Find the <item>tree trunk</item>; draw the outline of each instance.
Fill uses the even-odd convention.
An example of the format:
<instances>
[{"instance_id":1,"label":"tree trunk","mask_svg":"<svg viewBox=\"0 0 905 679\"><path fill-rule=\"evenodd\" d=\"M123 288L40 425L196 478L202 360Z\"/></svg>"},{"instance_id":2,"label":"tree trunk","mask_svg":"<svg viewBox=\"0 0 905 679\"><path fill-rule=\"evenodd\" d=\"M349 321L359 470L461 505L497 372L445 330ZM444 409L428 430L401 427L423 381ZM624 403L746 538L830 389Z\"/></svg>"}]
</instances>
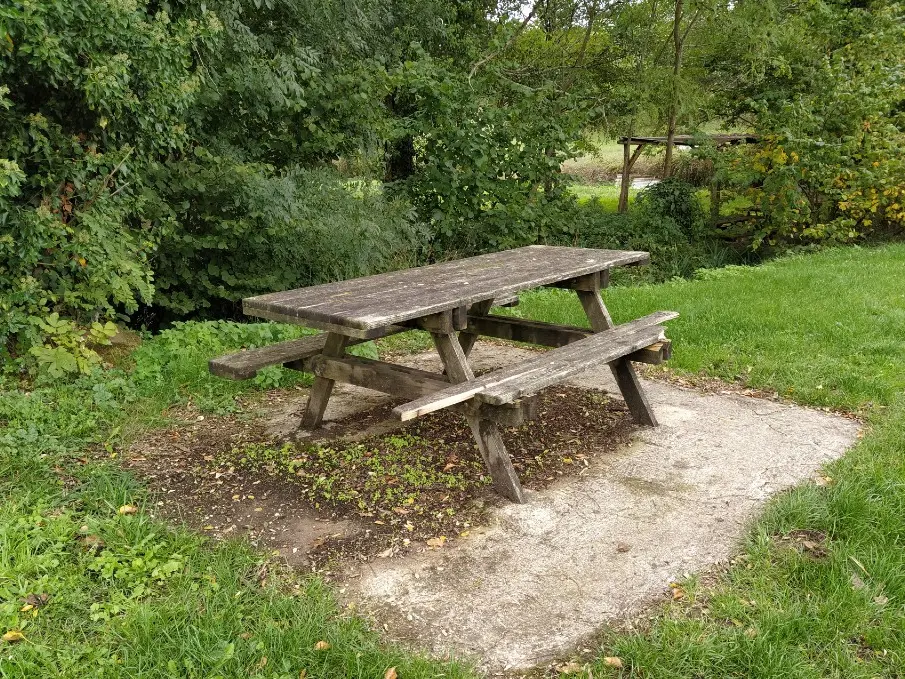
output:
<instances>
[{"instance_id":1,"label":"tree trunk","mask_svg":"<svg viewBox=\"0 0 905 679\"><path fill-rule=\"evenodd\" d=\"M678 81L681 71L682 58L684 39L681 32L681 26L684 8L684 0L676 0L675 10L672 33L673 37L674 53L673 70L671 84L669 111L667 125L667 138L663 174L664 178L669 177L672 172L674 141L676 130L678 109L679 87Z\"/></svg>"}]
</instances>

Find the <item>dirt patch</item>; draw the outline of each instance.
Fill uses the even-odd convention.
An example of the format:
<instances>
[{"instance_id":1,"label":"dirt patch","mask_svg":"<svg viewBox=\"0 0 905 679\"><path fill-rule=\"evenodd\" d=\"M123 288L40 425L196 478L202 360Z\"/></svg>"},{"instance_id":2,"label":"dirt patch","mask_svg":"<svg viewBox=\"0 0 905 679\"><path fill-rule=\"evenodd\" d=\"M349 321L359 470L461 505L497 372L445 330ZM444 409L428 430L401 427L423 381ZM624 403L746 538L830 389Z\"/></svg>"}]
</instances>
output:
<instances>
[{"instance_id":1,"label":"dirt patch","mask_svg":"<svg viewBox=\"0 0 905 679\"><path fill-rule=\"evenodd\" d=\"M188 410L179 414L185 423L136 442L126 457L126 465L145 478L155 495L156 513L217 537L247 536L253 544L281 554L291 565L315 568L327 574L342 562L389 556L443 546L486 522L486 511L502 502L492 490L470 430L461 415L443 410L402 427L390 417L391 402L326 423L325 429L295 441L286 426L287 415L304 407L297 395L273 392L263 406L263 412L206 418ZM633 428L624 404L590 388L556 387L540 394L537 419L516 428L503 429L503 438L526 490L539 490L564 477L583 476L594 456L601 456L628 442Z\"/></svg>"}]
</instances>

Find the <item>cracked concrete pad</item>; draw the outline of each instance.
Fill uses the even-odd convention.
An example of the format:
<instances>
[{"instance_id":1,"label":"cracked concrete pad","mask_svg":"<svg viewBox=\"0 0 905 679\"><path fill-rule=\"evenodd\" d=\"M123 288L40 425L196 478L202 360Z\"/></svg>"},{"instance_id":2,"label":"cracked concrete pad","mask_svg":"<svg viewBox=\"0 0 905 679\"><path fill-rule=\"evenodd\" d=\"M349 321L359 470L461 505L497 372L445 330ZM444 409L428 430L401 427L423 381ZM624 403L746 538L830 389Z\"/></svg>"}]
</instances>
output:
<instances>
[{"instance_id":1,"label":"cracked concrete pad","mask_svg":"<svg viewBox=\"0 0 905 679\"><path fill-rule=\"evenodd\" d=\"M729 558L757 510L773 494L811 477L823 464L842 455L856 438L858 424L837 416L780 403L729 394L704 394L655 381L643 382L660 422L659 428L639 430L632 445L620 453L597 458L583 477L568 479L544 491L529 494L525 505L505 504L493 510L491 525L444 547L397 559L380 559L364 565L347 579L344 596L375 612L393 634L435 653L471 657L488 670L526 668L568 651L607 622L631 617L673 580ZM512 347L479 343L472 358L477 369L485 369L520 361L530 352ZM607 367L580 375L575 385L616 391ZM433 357L422 355L411 362L436 368Z\"/></svg>"}]
</instances>

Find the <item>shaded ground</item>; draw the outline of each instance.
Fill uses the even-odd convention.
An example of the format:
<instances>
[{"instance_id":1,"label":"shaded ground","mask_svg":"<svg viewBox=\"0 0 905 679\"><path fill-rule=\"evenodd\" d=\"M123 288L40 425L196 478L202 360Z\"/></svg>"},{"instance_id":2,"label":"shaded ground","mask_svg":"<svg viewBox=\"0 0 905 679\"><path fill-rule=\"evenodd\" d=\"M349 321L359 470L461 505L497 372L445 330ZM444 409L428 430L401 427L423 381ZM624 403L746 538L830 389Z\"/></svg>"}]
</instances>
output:
<instances>
[{"instance_id":1,"label":"shaded ground","mask_svg":"<svg viewBox=\"0 0 905 679\"><path fill-rule=\"evenodd\" d=\"M331 421L314 436L293 440L294 419L305 403L298 394L273 392L256 415L203 418L186 411L187 424L151 436L135 444L127 457L127 465L146 479L156 496L156 512L218 537L245 535L256 545L278 552L291 564L329 572L338 562L393 555L442 546L485 522L487 508L501 503L492 491L470 431L461 415L441 411L402 427L391 419L389 402ZM632 426L624 405L598 391L564 387L543 392L535 421L504 430L504 438L525 487L536 491L563 477L585 474L594 455L606 454L628 441ZM360 399L362 390L340 386L331 405L338 410L370 401Z\"/></svg>"}]
</instances>

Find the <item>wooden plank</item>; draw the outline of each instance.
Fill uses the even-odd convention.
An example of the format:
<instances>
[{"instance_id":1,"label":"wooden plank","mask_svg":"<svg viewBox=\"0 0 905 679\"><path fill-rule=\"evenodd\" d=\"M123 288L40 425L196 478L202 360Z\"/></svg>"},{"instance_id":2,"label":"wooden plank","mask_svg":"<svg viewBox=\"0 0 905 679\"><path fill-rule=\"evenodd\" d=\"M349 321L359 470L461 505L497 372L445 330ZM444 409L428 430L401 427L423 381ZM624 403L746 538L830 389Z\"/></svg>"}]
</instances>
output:
<instances>
[{"instance_id":1,"label":"wooden plank","mask_svg":"<svg viewBox=\"0 0 905 679\"><path fill-rule=\"evenodd\" d=\"M628 358L623 357L611 363L610 367L622 395L636 423L649 426L657 426L657 422L651 406L644 393L634 368L632 364ZM613 322L599 292L590 292L576 291L579 299L588 317L592 329L601 334L612 332Z\"/></svg>"},{"instance_id":2,"label":"wooden plank","mask_svg":"<svg viewBox=\"0 0 905 679\"><path fill-rule=\"evenodd\" d=\"M615 329L597 334L575 343L541 354L542 359L515 367L522 370L513 374L512 379L502 379L479 394L478 398L485 402L496 404L506 403L530 394L534 394L546 387L561 383L569 378L597 365L609 363L663 339L663 327L651 326L628 332ZM602 334L610 335L604 340L600 339Z\"/></svg>"},{"instance_id":3,"label":"wooden plank","mask_svg":"<svg viewBox=\"0 0 905 679\"><path fill-rule=\"evenodd\" d=\"M261 368L275 365L279 365L292 361L307 358L321 352L324 346L326 334L319 334L257 348L250 349L212 359L208 363L209 371L216 376L234 380L241 380L253 378Z\"/></svg>"},{"instance_id":4,"label":"wooden plank","mask_svg":"<svg viewBox=\"0 0 905 679\"><path fill-rule=\"evenodd\" d=\"M441 390L449 386L450 382L442 375L405 366L357 357L330 358L322 355L316 355L308 361L311 370L315 375L405 398L415 399Z\"/></svg>"},{"instance_id":5,"label":"wooden plank","mask_svg":"<svg viewBox=\"0 0 905 679\"><path fill-rule=\"evenodd\" d=\"M555 350L540 354L538 358L518 364L448 388L395 408L394 413L403 421L476 397L491 404L503 404L534 393L547 386L561 382L595 365L610 362L663 340L663 329L658 323L677 317L676 312L658 312L613 329L593 334Z\"/></svg>"},{"instance_id":6,"label":"wooden plank","mask_svg":"<svg viewBox=\"0 0 905 679\"><path fill-rule=\"evenodd\" d=\"M646 263L650 256L645 252L591 249L535 245L412 269L249 298L242 302L246 314L286 322L325 328L355 336L361 336L374 329L397 324L492 298L504 298L524 290L621 266Z\"/></svg>"},{"instance_id":7,"label":"wooden plank","mask_svg":"<svg viewBox=\"0 0 905 679\"><path fill-rule=\"evenodd\" d=\"M304 360L322 352L327 336L325 332L296 339L244 350L212 359L208 363L210 373L219 377L235 380L253 379L259 370L269 366L280 365L297 370L305 370ZM411 330L402 326L391 326L374 333L377 338ZM360 344L371 340L360 338L350 338L347 347Z\"/></svg>"},{"instance_id":8,"label":"wooden plank","mask_svg":"<svg viewBox=\"0 0 905 679\"><path fill-rule=\"evenodd\" d=\"M504 445L496 422L482 417L478 414L466 414L466 418L472 431L485 464L488 469L496 489L502 495L513 502L524 503L524 498L520 483ZM474 376L455 333L432 333L435 345L451 381L466 384L474 380Z\"/></svg>"},{"instance_id":9,"label":"wooden plank","mask_svg":"<svg viewBox=\"0 0 905 679\"><path fill-rule=\"evenodd\" d=\"M335 383L332 379L316 376L310 392L306 409L301 422L301 428L314 429L320 425ZM343 355L350 339L344 335L329 332L326 339L322 355L329 357L338 357Z\"/></svg>"}]
</instances>

